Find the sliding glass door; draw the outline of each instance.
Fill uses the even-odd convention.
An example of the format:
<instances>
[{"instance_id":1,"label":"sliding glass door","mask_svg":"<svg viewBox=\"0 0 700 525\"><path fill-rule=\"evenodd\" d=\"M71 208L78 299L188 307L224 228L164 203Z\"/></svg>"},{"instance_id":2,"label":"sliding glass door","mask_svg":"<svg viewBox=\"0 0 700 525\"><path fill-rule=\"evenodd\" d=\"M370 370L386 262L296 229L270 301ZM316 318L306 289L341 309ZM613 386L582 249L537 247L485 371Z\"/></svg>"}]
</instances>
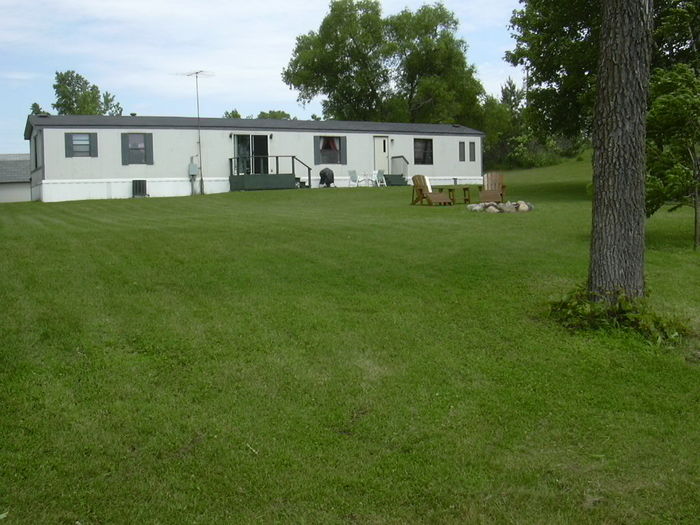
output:
<instances>
[{"instance_id":1,"label":"sliding glass door","mask_svg":"<svg viewBox=\"0 0 700 525\"><path fill-rule=\"evenodd\" d=\"M236 173L240 175L243 174L266 174L269 172L268 151L268 139L267 135L235 135L234 143L236 162Z\"/></svg>"}]
</instances>

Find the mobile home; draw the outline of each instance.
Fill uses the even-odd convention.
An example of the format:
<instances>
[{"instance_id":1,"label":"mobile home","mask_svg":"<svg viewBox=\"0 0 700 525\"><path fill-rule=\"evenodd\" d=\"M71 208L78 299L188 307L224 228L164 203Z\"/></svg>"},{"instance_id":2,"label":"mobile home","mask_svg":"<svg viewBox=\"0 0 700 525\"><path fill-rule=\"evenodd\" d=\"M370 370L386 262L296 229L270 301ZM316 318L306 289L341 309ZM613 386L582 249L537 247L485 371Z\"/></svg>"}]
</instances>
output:
<instances>
[{"instance_id":1,"label":"mobile home","mask_svg":"<svg viewBox=\"0 0 700 525\"><path fill-rule=\"evenodd\" d=\"M333 170L336 187L349 187L351 170L361 176L381 169L387 174L401 175L408 181L413 174L424 174L436 182L480 183L482 174L482 132L459 125L297 120L195 118L182 117L30 115L25 125L25 139L30 142L31 194L33 200L54 201L93 199L126 198L138 195L159 196L182 196L197 193L216 193L234 190L291 187L318 187L322 168Z\"/></svg>"}]
</instances>

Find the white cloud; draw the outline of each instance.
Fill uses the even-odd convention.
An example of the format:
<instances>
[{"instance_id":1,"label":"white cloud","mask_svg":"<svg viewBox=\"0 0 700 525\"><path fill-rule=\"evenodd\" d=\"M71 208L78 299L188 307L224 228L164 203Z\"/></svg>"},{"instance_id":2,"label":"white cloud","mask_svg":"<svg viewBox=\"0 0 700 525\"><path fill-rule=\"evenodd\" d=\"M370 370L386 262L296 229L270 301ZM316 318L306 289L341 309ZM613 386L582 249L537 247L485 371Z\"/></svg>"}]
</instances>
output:
<instances>
[{"instance_id":1,"label":"white cloud","mask_svg":"<svg viewBox=\"0 0 700 525\"><path fill-rule=\"evenodd\" d=\"M177 74L201 69L213 72L213 76L201 79L202 115L219 116L225 109L238 108L244 115L278 107L302 117L321 112L317 101L302 110L296 102L297 93L289 89L281 80L281 73L290 58L297 36L318 28L328 10L329 0L268 0L261 2L202 0L196 2L180 0L0 0L3 15L0 19L0 70L7 72L0 76L6 84L30 85L34 90L12 104L18 108L15 128L23 127L25 108L35 100L48 107L54 95L51 88L54 71L74 69L104 90L115 94L126 110L146 114L156 111L162 114L193 114L194 80ZM461 23L460 34L469 44L468 60L477 66L480 79L488 91L498 93L504 80L515 71L500 59L509 45L507 26L511 11L518 7L518 0L444 0L445 6L456 14ZM427 0L383 0L384 15L395 13L406 7L416 10Z\"/></svg>"},{"instance_id":2,"label":"white cloud","mask_svg":"<svg viewBox=\"0 0 700 525\"><path fill-rule=\"evenodd\" d=\"M141 89L150 94L181 97L189 91L188 83L171 79L172 74L198 69L216 72L216 77L206 82L212 94L234 93L282 96L290 94L280 79L281 71L288 61L297 35L317 28L328 7L326 0L246 2L135 0L71 0L67 2L39 0L33 4L9 1L10 13L0 24L3 35L12 34L13 44L27 46L41 53L47 50L76 62L75 70L82 63L90 64L103 77L92 81L108 85L111 92L123 88ZM486 1L446 1L446 7L454 11L461 21L463 34L470 45L470 60L474 61L479 42L469 38L472 33L500 31L504 33L512 9L517 6L517 0L494 0ZM384 14L397 12L406 6L413 9L423 4L422 0L384 0ZM39 11L43 16L32 16Z\"/></svg>"}]
</instances>

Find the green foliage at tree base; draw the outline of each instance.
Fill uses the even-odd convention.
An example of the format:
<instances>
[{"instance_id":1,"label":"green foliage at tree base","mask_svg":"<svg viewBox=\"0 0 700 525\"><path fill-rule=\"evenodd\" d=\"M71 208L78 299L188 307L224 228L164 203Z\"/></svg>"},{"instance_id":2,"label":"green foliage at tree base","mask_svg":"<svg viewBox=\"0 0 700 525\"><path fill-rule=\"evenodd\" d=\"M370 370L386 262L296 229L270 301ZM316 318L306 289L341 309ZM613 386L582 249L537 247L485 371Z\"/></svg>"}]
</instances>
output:
<instances>
[{"instance_id":1,"label":"green foliage at tree base","mask_svg":"<svg viewBox=\"0 0 700 525\"><path fill-rule=\"evenodd\" d=\"M608 302L599 297L592 296L584 286L578 288L563 298L552 303L550 309L550 316L566 328L576 331L583 330L627 330L639 335L651 344L661 346L669 346L679 344L683 337L691 335L691 330L683 321L670 317L665 317L653 311L645 300L631 299L623 295L619 295L616 301Z\"/></svg>"}]
</instances>

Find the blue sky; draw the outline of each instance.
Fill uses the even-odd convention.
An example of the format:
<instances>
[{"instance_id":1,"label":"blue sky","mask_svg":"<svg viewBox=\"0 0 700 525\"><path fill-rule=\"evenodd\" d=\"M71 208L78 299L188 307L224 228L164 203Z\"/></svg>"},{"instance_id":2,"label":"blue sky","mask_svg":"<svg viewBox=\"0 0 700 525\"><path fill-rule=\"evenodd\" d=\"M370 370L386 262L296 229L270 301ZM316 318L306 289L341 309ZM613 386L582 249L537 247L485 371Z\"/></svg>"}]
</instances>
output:
<instances>
[{"instance_id":1,"label":"blue sky","mask_svg":"<svg viewBox=\"0 0 700 525\"><path fill-rule=\"evenodd\" d=\"M151 0L0 0L0 153L28 152L28 145L23 139L23 131L30 105L35 101L52 113L51 103L55 100L52 85L56 71L75 70L103 90L114 94L126 113L135 112L140 115L193 116L196 112L194 80L181 74L205 69L213 75L200 79L201 116L220 117L225 110L237 108L243 116L254 115L263 110L282 109L302 119L321 112L318 100L303 107L296 102L297 94L281 81L281 71L290 59L296 36L318 28L328 9L328 0L209 1ZM523 75L502 60L504 52L514 46L508 25L512 10L518 7L518 0L444 0L445 6L456 14L460 22L460 35L469 45L467 58L477 69L479 78L488 92L498 94L502 83L510 76L520 83ZM414 9L427 2L415 0L383 0L384 15L395 13L406 7Z\"/></svg>"}]
</instances>

